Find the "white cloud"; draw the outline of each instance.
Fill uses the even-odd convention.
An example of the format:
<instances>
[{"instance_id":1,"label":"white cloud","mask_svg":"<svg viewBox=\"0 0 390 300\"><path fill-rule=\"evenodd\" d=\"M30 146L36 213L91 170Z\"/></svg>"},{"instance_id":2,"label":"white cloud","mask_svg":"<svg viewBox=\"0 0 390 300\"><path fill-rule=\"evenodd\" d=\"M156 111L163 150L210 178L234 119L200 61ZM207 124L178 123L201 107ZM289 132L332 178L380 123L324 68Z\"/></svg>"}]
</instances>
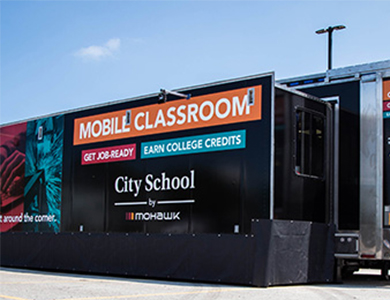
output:
<instances>
[{"instance_id":1,"label":"white cloud","mask_svg":"<svg viewBox=\"0 0 390 300\"><path fill-rule=\"evenodd\" d=\"M116 39L111 39L106 43L106 47L110 50L113 51L117 51L119 49L120 45L120 39L118 38L114 38Z\"/></svg>"},{"instance_id":2,"label":"white cloud","mask_svg":"<svg viewBox=\"0 0 390 300\"><path fill-rule=\"evenodd\" d=\"M111 39L106 43L104 45L100 46L93 45L88 47L82 48L75 52L75 56L80 57L85 59L98 60L102 59L106 57L109 57L113 55L119 50L121 42L119 38L115 38Z\"/></svg>"}]
</instances>

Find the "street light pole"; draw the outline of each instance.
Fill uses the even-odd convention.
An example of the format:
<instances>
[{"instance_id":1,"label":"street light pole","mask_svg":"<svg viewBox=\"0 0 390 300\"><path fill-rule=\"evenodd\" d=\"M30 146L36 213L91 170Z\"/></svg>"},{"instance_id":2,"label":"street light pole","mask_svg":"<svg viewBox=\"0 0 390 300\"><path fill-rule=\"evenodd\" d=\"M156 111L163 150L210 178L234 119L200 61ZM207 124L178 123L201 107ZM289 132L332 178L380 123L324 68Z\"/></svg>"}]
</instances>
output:
<instances>
[{"instance_id":1,"label":"street light pole","mask_svg":"<svg viewBox=\"0 0 390 300\"><path fill-rule=\"evenodd\" d=\"M331 70L332 68L332 36L334 28L328 27L328 70Z\"/></svg>"},{"instance_id":2,"label":"street light pole","mask_svg":"<svg viewBox=\"0 0 390 300\"><path fill-rule=\"evenodd\" d=\"M338 25L336 26L330 26L327 28L317 30L316 33L319 34L328 33L328 70L332 69L332 34L334 30L341 30L346 28L346 26L342 25Z\"/></svg>"}]
</instances>

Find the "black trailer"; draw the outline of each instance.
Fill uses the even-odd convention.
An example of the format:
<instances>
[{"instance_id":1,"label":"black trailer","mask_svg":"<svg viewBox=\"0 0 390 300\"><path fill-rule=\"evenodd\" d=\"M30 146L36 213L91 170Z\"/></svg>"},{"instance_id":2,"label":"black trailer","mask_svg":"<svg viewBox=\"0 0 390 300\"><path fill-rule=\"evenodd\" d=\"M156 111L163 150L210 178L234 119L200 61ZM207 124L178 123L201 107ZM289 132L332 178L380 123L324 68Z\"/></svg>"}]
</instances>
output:
<instances>
[{"instance_id":1,"label":"black trailer","mask_svg":"<svg viewBox=\"0 0 390 300\"><path fill-rule=\"evenodd\" d=\"M270 73L187 88L163 95L154 94L1 126L0 130L1 164L1 266L180 280L208 281L258 286L332 281L334 264L334 156L333 104L302 92L296 91L275 83L274 74Z\"/></svg>"}]
</instances>

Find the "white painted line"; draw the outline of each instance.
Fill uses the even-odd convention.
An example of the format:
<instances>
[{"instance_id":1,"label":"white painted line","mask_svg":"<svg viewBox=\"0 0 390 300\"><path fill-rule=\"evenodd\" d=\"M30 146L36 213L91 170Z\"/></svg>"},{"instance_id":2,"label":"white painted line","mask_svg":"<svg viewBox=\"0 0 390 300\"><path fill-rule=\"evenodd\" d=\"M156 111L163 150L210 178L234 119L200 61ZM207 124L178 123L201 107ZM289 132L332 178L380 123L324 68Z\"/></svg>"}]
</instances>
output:
<instances>
[{"instance_id":1,"label":"white painted line","mask_svg":"<svg viewBox=\"0 0 390 300\"><path fill-rule=\"evenodd\" d=\"M189 200L160 200L159 199L158 204L182 204L195 203L195 200L191 199L187 199Z\"/></svg>"},{"instance_id":2,"label":"white painted line","mask_svg":"<svg viewBox=\"0 0 390 300\"><path fill-rule=\"evenodd\" d=\"M117 202L113 204L115 205L113 206L128 206L143 205L147 205L147 202Z\"/></svg>"}]
</instances>

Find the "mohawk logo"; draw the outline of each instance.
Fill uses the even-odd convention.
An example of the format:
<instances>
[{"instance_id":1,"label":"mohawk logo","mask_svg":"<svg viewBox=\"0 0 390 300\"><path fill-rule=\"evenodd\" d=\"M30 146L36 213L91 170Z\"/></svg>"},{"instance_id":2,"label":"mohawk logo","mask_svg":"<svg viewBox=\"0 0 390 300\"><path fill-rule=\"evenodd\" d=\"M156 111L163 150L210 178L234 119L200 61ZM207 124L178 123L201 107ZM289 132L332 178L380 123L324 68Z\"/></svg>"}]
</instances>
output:
<instances>
[{"instance_id":1,"label":"mohawk logo","mask_svg":"<svg viewBox=\"0 0 390 300\"><path fill-rule=\"evenodd\" d=\"M180 212L126 212L126 217L125 217L127 221L180 221Z\"/></svg>"},{"instance_id":2,"label":"mohawk logo","mask_svg":"<svg viewBox=\"0 0 390 300\"><path fill-rule=\"evenodd\" d=\"M126 212L126 216L125 219L128 220L134 220L134 212Z\"/></svg>"}]
</instances>

